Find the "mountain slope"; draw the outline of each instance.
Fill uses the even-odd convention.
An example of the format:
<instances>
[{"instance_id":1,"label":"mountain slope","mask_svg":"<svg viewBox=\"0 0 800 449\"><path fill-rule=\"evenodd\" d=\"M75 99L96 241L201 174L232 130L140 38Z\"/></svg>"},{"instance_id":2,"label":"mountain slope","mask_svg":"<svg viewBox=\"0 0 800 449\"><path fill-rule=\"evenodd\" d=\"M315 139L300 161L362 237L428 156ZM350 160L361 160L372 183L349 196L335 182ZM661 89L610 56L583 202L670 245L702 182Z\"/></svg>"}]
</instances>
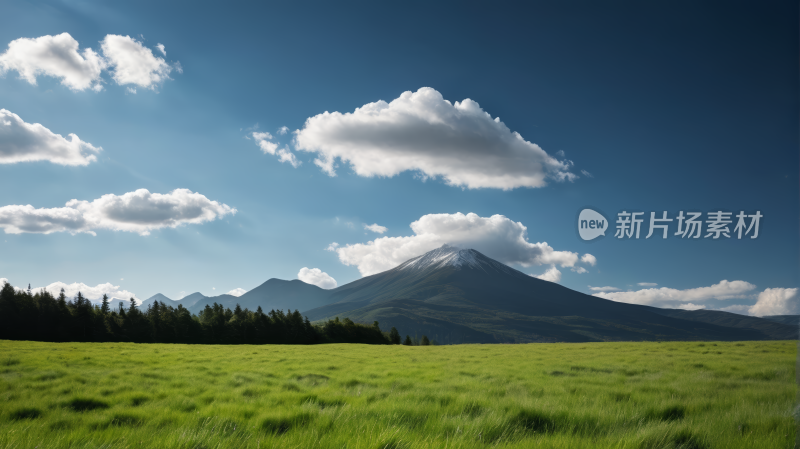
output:
<instances>
[{"instance_id":1,"label":"mountain slope","mask_svg":"<svg viewBox=\"0 0 800 449\"><path fill-rule=\"evenodd\" d=\"M298 280L287 281L273 278L239 297L239 304L244 308L256 310L260 305L265 313L271 310L298 310L303 311L323 306L330 302L330 291Z\"/></svg>"},{"instance_id":2,"label":"mountain slope","mask_svg":"<svg viewBox=\"0 0 800 449\"><path fill-rule=\"evenodd\" d=\"M355 281L330 291L329 304L304 312L311 320L322 320L338 316L369 323L378 320L384 330L394 326L406 334L428 335L442 343L487 342L642 340L733 340L795 339L797 328L752 317L736 320L721 312L706 311L702 314L673 313L650 307L619 303L576 292L560 285L528 276L473 250L445 246L408 261L393 269Z\"/></svg>"},{"instance_id":3,"label":"mountain slope","mask_svg":"<svg viewBox=\"0 0 800 449\"><path fill-rule=\"evenodd\" d=\"M766 316L762 317L764 319L788 325L796 326L800 326L800 315L774 315L770 316Z\"/></svg>"}]
</instances>

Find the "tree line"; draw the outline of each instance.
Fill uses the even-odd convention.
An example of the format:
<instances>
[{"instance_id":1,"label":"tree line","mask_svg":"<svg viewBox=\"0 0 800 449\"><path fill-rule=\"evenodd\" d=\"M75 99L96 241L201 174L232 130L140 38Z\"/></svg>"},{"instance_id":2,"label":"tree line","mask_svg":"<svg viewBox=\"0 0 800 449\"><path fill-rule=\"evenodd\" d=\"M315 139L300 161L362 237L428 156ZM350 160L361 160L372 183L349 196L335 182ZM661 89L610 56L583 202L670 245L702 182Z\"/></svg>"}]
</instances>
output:
<instances>
[{"instance_id":1,"label":"tree line","mask_svg":"<svg viewBox=\"0 0 800 449\"><path fill-rule=\"evenodd\" d=\"M304 344L337 343L401 344L401 336L395 327L388 333L381 332L377 321L371 326L353 322L348 317L340 321L338 317L322 324L314 325L296 310L287 312L272 310L265 314L260 307L255 311L243 309L238 305L232 310L216 303L207 306L196 316L180 304L176 308L157 301L143 310L137 307L132 297L128 307L111 308L106 294L101 305L94 304L79 292L75 298L68 299L63 288L57 298L44 289L34 293L29 290L17 290L5 281L0 290L0 339L60 342L126 342L149 343L224 344ZM413 344L408 335L404 344Z\"/></svg>"}]
</instances>

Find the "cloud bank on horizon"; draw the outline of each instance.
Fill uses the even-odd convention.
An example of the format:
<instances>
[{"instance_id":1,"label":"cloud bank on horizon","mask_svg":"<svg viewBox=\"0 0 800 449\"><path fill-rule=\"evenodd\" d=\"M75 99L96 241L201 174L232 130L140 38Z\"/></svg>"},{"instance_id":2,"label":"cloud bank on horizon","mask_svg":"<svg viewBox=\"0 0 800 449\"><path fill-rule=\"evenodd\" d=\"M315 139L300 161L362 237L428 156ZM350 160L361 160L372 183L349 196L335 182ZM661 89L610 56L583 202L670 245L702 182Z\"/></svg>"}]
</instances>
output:
<instances>
[{"instance_id":1,"label":"cloud bank on horizon","mask_svg":"<svg viewBox=\"0 0 800 449\"><path fill-rule=\"evenodd\" d=\"M71 301L80 292L86 298L93 301L100 301L105 293L109 300L114 299L129 301L132 297L139 305L142 301L133 293L123 289L110 283L99 284L95 286L91 286L86 284L77 282L69 284L62 282L55 282L43 287L32 287L31 290L33 294L44 289L55 297L59 296L61 289L64 289L66 297ZM9 281L5 278L0 278L0 287ZM18 290L24 290L22 287L14 286Z\"/></svg>"},{"instance_id":2,"label":"cloud bank on horizon","mask_svg":"<svg viewBox=\"0 0 800 449\"><path fill-rule=\"evenodd\" d=\"M351 113L326 112L307 119L302 129L295 131L294 145L299 150L317 154L315 164L331 177L336 175L336 159L349 164L357 175L365 177L392 177L406 171L418 173L423 179L441 177L449 185L471 189L492 188L507 190L523 187L537 188L547 185L547 180L561 181L577 179L577 175L569 172L573 162L565 160L559 161L535 144L525 140L519 133L511 131L499 118L493 118L474 101L469 99L453 103L447 100L435 89L424 87L415 92L406 91L389 103L382 100L362 106Z\"/></svg>"},{"instance_id":3,"label":"cloud bank on horizon","mask_svg":"<svg viewBox=\"0 0 800 449\"><path fill-rule=\"evenodd\" d=\"M76 134L68 134L69 140L38 123L31 124L25 122L17 115L5 109L0 109L0 164L10 164L22 162L48 161L55 164L69 166L84 166L97 160L96 154L103 149L81 140Z\"/></svg>"},{"instance_id":4,"label":"cloud bank on horizon","mask_svg":"<svg viewBox=\"0 0 800 449\"><path fill-rule=\"evenodd\" d=\"M203 195L186 189L177 189L167 194L151 193L145 188L119 195L107 194L91 202L73 199L66 203L66 207L54 208L35 208L30 205L13 205L0 207L0 227L8 234L33 233L49 234L54 232L87 233L94 235L96 230L103 229L117 231L134 232L144 236L149 235L151 231L164 228L174 228L186 224L198 224L214 220L230 214L234 215L238 210L225 204L210 200Z\"/></svg>"},{"instance_id":5,"label":"cloud bank on horizon","mask_svg":"<svg viewBox=\"0 0 800 449\"><path fill-rule=\"evenodd\" d=\"M718 283L710 286L682 290L664 287L658 288L648 288L635 291L620 291L613 287L589 287L594 291L599 292L592 295L601 298L623 303L645 305L662 308L674 308L686 310L713 309L759 316L795 314L800 313L800 306L797 288L768 288L758 294L756 303L752 306L746 305L736 305L721 307L714 307L713 301L721 301L733 299L750 299L753 295L756 285L740 280L731 281L723 280Z\"/></svg>"},{"instance_id":6,"label":"cloud bank on horizon","mask_svg":"<svg viewBox=\"0 0 800 449\"><path fill-rule=\"evenodd\" d=\"M372 275L393 268L410 259L421 255L445 244L474 249L505 264L518 264L524 266L551 264L566 267L574 267L580 260L578 253L566 251L556 251L545 242L529 243L527 235L527 228L521 223L513 221L502 215L494 215L490 217L481 217L473 213L465 214L455 213L453 214L428 214L413 222L410 226L415 235L404 237L380 237L366 243L349 244L344 246L332 243L327 249L337 253L340 261L346 265L357 266L362 276ZM597 259L590 255L584 255L584 262L595 264Z\"/></svg>"},{"instance_id":7,"label":"cloud bank on horizon","mask_svg":"<svg viewBox=\"0 0 800 449\"><path fill-rule=\"evenodd\" d=\"M6 51L0 55L0 75L13 71L17 72L20 78L33 85L37 85L37 76L48 76L59 79L63 85L74 91L84 91L88 89L98 92L102 90L104 81L101 76L103 71L109 71L114 82L121 86L137 86L155 91L169 76L172 70L182 73L181 64L170 65L162 58L155 56L151 50L135 39L127 36L109 34L100 42L102 55L89 48L80 51L78 42L67 32L55 36L49 35L33 38L20 38L10 42ZM157 44L159 51L166 57L166 50L162 44Z\"/></svg>"}]
</instances>

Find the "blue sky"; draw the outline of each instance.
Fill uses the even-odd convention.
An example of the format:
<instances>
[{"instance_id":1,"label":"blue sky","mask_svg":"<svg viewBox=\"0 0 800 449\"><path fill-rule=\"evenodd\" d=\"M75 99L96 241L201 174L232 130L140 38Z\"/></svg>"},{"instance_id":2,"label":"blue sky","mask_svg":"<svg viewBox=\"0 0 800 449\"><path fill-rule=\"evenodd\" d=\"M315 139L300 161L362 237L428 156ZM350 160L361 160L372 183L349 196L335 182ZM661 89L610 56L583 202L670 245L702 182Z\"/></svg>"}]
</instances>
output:
<instances>
[{"instance_id":1,"label":"blue sky","mask_svg":"<svg viewBox=\"0 0 800 449\"><path fill-rule=\"evenodd\" d=\"M252 288L270 278L296 279L301 268L317 268L342 285L442 241L464 242L529 274L540 275L555 267L562 285L587 293L599 293L588 286L650 291L611 299L673 307L695 305L747 313L758 300L772 313L796 311L798 283L798 80L796 3L703 5L692 3L605 5L555 2L522 8L509 3L299 3L256 4L140 1L126 3L48 2L4 3L0 17L0 49L7 61L0 83L0 108L63 137L72 134L99 151L84 148L82 166L42 160L0 162L0 276L15 285L41 287L57 283L110 284L143 300L158 292L173 298L196 291L209 295ZM47 233L10 229L25 204L37 209L63 208L70 199L91 202L109 194L120 197L140 189L165 196L179 188L204 197L213 218L172 228L154 224L148 235L141 235L139 209L124 210L114 223ZM595 208L614 221L619 211L668 212L672 219L681 211L762 212L758 239L613 239L613 233L589 243L578 238L575 219L583 207ZM17 68L48 64L9 44L64 33L77 42L81 56L90 47L108 67L81 79L103 90L64 85L78 76L37 73L34 85ZM404 113L427 114L437 95L453 104L469 99L508 128L506 135L476 113L444 123L453 132L446 135ZM392 104L382 122L319 116L325 112L351 113L373 102L397 100L406 91L418 95ZM339 154L332 177L313 161ZM474 234L448 234L461 222L476 228ZM0 138L0 158L14 142L16 134ZM127 59L130 47L150 53L144 60ZM145 76L135 70L137 61L157 64ZM258 147L258 139L279 144L272 155ZM518 222L527 227L527 243L520 243ZM540 181L522 180L522 173L541 173ZM281 149L300 163L280 162ZM382 234L365 229L364 224L386 227ZM580 259L587 253L597 258L594 265ZM509 140L515 131L528 146ZM515 173L505 185L500 180L504 172ZM325 251L335 241L340 251Z\"/></svg>"}]
</instances>

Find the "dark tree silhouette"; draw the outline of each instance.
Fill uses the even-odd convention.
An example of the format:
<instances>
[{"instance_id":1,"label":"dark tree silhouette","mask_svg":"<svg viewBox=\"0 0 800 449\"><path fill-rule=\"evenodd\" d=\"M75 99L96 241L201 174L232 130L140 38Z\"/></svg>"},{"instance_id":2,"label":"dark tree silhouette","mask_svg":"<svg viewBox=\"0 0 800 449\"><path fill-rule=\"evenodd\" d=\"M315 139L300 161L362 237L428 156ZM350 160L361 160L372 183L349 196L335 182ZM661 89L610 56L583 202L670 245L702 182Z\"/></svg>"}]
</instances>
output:
<instances>
[{"instance_id":1,"label":"dark tree silhouette","mask_svg":"<svg viewBox=\"0 0 800 449\"><path fill-rule=\"evenodd\" d=\"M401 344L401 337L398 331L395 327L392 327L390 331L389 338L391 344L397 345Z\"/></svg>"},{"instance_id":2,"label":"dark tree silhouette","mask_svg":"<svg viewBox=\"0 0 800 449\"><path fill-rule=\"evenodd\" d=\"M237 305L233 311L218 304L208 305L196 316L181 305L175 308L157 301L145 310L140 310L132 297L127 308L120 303L118 310L111 310L107 294L103 296L101 305L94 305L79 292L72 301L68 301L64 289L56 299L44 289L34 294L26 290L18 291L5 281L0 287L0 339L50 341L109 341L151 343L255 344L303 344L338 343L390 344L390 338L382 333L376 321L371 325L355 323L348 318L331 320L315 326L298 311L272 310L266 313L259 307L254 313ZM393 328L398 340L400 334Z\"/></svg>"}]
</instances>

